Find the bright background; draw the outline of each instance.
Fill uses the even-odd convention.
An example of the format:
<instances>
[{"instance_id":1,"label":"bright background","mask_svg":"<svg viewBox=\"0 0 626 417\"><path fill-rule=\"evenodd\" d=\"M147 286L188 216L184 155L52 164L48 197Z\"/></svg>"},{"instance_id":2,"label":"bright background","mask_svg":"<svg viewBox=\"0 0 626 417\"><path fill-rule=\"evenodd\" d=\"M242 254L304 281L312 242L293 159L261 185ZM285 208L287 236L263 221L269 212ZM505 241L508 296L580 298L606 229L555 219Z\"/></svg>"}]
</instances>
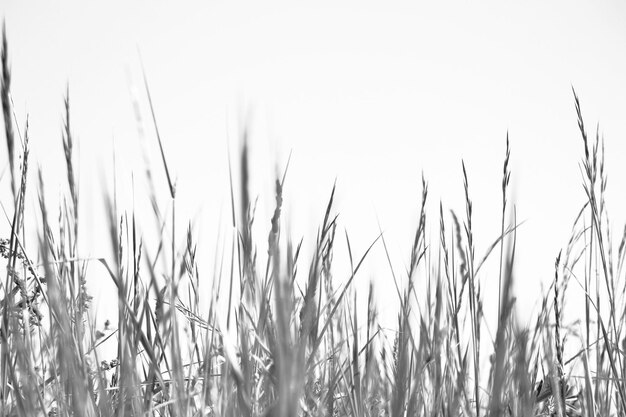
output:
<instances>
[{"instance_id":1,"label":"bright background","mask_svg":"<svg viewBox=\"0 0 626 417\"><path fill-rule=\"evenodd\" d=\"M499 233L501 175L507 130L512 146L512 187L519 220L527 220L518 233L517 290L521 314L528 314L538 299L541 283L552 279L555 256L568 241L571 225L584 200L580 165L583 149L576 122L571 85L578 91L588 129L593 132L598 121L606 138L609 210L617 237L621 234L625 211L626 155L626 5L622 2L373 2L170 2L31 2L5 1L2 10L7 26L13 74L12 90L18 119L30 115L33 156L44 169L52 195L64 180L61 138L63 94L69 82L73 130L80 143L81 183L86 254L107 256L108 243L88 238L102 234L100 177L113 184L112 150L115 145L119 193L129 192L133 171L138 185L142 170L141 145L150 150L162 204L167 205L167 191L143 89L139 54L145 66L168 159L178 178L179 219L194 219L201 242L201 259L211 271L219 231L228 236L229 202L227 146L236 155L242 119L251 123L252 195L259 197L257 242L264 244L273 205L273 177L293 153L286 186L285 232L312 243L333 183L337 177L337 207L356 254L360 254L377 235L380 220L398 274L408 262L412 238L418 218L422 171L430 185L431 241L438 241L438 202L464 216L461 159L466 163L475 213L474 224L478 258ZM382 247L378 245L359 280L365 284L373 278L383 307L395 294ZM339 277L347 274L345 243L341 238L337 256ZM493 273L483 282L487 297L497 295L497 274ZM106 284L94 283L99 305L107 305ZM142 123L137 122L133 102L141 109ZM146 196L137 184L136 199ZM2 187L8 188L8 176L2 177Z\"/></svg>"}]
</instances>

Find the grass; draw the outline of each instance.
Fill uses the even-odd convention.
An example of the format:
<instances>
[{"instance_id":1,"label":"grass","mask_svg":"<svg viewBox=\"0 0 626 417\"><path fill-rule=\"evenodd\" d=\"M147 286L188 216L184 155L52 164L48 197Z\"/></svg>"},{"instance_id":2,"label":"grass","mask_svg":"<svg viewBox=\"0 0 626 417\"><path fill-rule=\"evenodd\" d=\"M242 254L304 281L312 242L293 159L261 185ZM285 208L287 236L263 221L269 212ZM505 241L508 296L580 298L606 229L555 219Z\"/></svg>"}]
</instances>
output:
<instances>
[{"instance_id":1,"label":"grass","mask_svg":"<svg viewBox=\"0 0 626 417\"><path fill-rule=\"evenodd\" d=\"M36 184L29 184L28 120L22 134L12 108L10 89L11 76L6 35L3 31L1 91L12 201L3 201L11 234L0 242L0 254L6 262L6 275L0 286L0 415L5 416L147 416L404 416L618 416L626 414L624 314L626 235L614 246L604 199L606 188L603 140L587 134L578 97L573 95L584 152L581 163L586 201L575 220L569 244L556 258L553 281L542 298L540 310L530 326L521 325L515 314L514 284L517 223L515 209L508 204L511 148L507 136L502 175L500 235L482 258L476 257L470 179L463 163L466 210L462 217L439 206L439 241L428 242L428 183L422 178L421 206L405 277L388 268L397 292L397 322L392 332L381 327L371 285L367 297L367 311L359 310L354 280L373 246L381 246L390 260L383 232L361 253L353 253L349 235L337 234L340 220L334 209L335 186L331 192L308 264L303 261L302 244L282 234L282 208L287 169L275 181L275 207L268 236L253 235L254 205L248 191L249 165L246 140L239 156L240 183L236 188L231 170L232 246L225 245L214 276L200 270L193 232L176 230L176 185L172 180L157 128L157 140L167 181L168 207L158 207L151 170L147 172L158 242L144 242L135 211L119 213L114 196L107 196L108 232L112 256L86 260L79 254L80 205L68 91L65 101L62 141L67 175L65 193L59 206L51 211L45 198L44 176L39 169ZM101 263L116 287L118 319L109 333L95 326L88 287L88 263ZM497 329L493 338L485 336L483 265L488 256L499 256ZM344 281L333 279L333 252L344 239L349 254L350 274ZM584 316L566 320L563 305L573 291L584 293ZM116 341L116 358L99 358L99 346ZM29 215L23 206L28 194L39 198L38 214ZM201 303L200 282L213 282L208 305ZM37 239L29 239L25 225L38 229ZM147 81L145 85L155 128L156 121Z\"/></svg>"}]
</instances>

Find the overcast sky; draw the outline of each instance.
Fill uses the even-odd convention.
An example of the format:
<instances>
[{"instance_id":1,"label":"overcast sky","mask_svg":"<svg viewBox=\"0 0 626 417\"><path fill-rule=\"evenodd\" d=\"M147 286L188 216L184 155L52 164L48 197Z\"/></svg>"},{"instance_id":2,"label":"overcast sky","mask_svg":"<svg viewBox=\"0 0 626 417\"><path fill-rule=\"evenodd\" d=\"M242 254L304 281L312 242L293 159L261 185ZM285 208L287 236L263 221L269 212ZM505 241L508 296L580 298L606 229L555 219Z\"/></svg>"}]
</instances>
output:
<instances>
[{"instance_id":1,"label":"overcast sky","mask_svg":"<svg viewBox=\"0 0 626 417\"><path fill-rule=\"evenodd\" d=\"M13 73L12 93L19 119L30 115L33 154L48 173L51 185L61 163L62 96L69 82L74 132L80 143L84 210L96 210L100 169L111 175L112 146L115 142L119 180L128 187L131 171L141 171L140 136L132 101L135 96L144 117L145 143L157 156L153 131L149 124L139 56L143 59L167 155L179 181L180 218L198 218L198 230L208 253L214 249L220 217L229 220L227 145L236 153L239 119L250 121L253 168L252 193L259 196L259 223L268 224L274 202L272 194L276 163L282 167L293 152L285 191L289 232L311 242L333 183L337 177L338 211L358 254L377 236L379 220L397 268L407 263L412 235L417 222L423 172L430 185L431 240L438 239L438 203L463 214L462 158L467 166L474 208L477 252L480 256L499 232L501 170L508 130L512 149L512 184L518 219L527 221L518 232L518 290L527 310L538 297L539 282L552 279L555 256L568 239L571 225L584 200L579 164L583 147L577 128L571 86L576 87L588 126L594 131L597 121L605 136L609 178L608 201L616 236L620 233L625 219L626 59L626 5L622 2L362 2L170 2L4 2L4 8ZM362 280L376 276L380 297L393 297L382 246L375 251ZM86 228L96 230L101 220L85 218ZM167 194L164 177L159 177L164 200ZM267 241L261 232L257 242Z\"/></svg>"}]
</instances>

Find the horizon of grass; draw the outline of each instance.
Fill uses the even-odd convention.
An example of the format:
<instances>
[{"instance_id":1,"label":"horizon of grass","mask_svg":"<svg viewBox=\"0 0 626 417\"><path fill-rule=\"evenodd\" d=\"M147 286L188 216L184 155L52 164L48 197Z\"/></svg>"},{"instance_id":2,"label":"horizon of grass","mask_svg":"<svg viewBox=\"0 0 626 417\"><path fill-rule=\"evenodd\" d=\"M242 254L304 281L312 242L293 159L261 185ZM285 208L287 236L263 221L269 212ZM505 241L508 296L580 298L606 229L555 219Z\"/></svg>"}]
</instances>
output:
<instances>
[{"instance_id":1,"label":"horizon of grass","mask_svg":"<svg viewBox=\"0 0 626 417\"><path fill-rule=\"evenodd\" d=\"M510 149L508 133L502 170L500 236L481 257L476 256L470 179L463 161L464 215L440 208L438 241L426 239L428 183L422 176L421 205L407 268L400 276L392 267L383 231L362 253L353 253L348 232L337 234L338 218L334 208L335 185L331 191L308 266L302 261L301 244L282 234L283 191L288 167L275 180L275 206L268 236L254 236L255 204L249 196L249 155L245 129L236 167L229 155L232 244L214 255L220 266L211 276L199 268L193 232L176 230L176 184L171 178L145 73L144 81L169 196L167 207L159 207L151 166L146 173L158 242L144 242L135 211L118 212L115 193L106 195L106 219L112 256L88 260L79 254L80 196L68 90L65 97L62 139L67 179L57 218L44 197L44 176L40 168L34 185L27 182L29 166L28 119L22 134L13 109L10 92L11 77L6 36L3 28L1 92L12 201L4 205L11 228L10 236L0 241L0 254L6 261L6 275L0 284L0 416L256 416L279 417L306 416L618 416L626 414L624 316L626 232L615 255L604 197L607 181L604 163L604 143L598 132L590 139L585 127L579 99L574 91L575 110L584 151L581 165L586 202L576 217L568 245L555 258L554 279L541 299L542 307L531 326L522 326L516 316L514 291L517 217L509 201ZM383 247L397 294L397 321L392 333L382 329L370 284L366 312L359 311L354 281L372 247ZM106 334L93 325L88 264L101 263L117 290L117 321L114 332ZM498 256L498 313L495 337L485 339L483 264L489 256ZM580 323L565 321L563 308L570 284L578 285L585 295L584 314ZM339 286L333 274L333 255L338 239L346 242L351 273ZM34 186L41 217L25 215L24 202ZM105 342L117 342L116 358L99 358L98 349ZM209 305L200 305L199 283L212 280ZM38 237L34 245L26 238L25 225L37 226ZM239 183L235 186L233 170L239 168ZM577 353L565 358L567 345Z\"/></svg>"}]
</instances>

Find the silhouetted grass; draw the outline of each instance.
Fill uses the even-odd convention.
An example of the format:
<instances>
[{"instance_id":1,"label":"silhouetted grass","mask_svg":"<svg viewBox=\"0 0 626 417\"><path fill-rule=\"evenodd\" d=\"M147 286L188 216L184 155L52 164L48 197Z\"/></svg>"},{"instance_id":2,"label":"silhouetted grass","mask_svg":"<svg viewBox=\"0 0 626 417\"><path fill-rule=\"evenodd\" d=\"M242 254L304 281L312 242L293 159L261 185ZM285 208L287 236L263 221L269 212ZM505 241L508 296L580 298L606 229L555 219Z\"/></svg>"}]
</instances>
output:
<instances>
[{"instance_id":1,"label":"silhouetted grass","mask_svg":"<svg viewBox=\"0 0 626 417\"><path fill-rule=\"evenodd\" d=\"M156 137L167 179L168 207L159 207L150 167L146 172L158 241L144 242L135 211L119 213L114 196L106 196L108 236L92 237L110 240L113 256L91 260L104 266L117 291L118 321L112 334L94 327L87 285L90 275L78 249L80 197L70 114L69 90L65 98L63 142L68 185L54 218L44 197L44 177L40 170L36 187L28 185L29 154L28 123L22 136L13 124L6 36L2 34L2 100L13 200L5 205L12 232L0 242L0 254L6 262L6 276L0 288L0 414L4 416L147 416L406 416L618 416L626 414L624 379L626 374L624 316L626 233L614 254L605 204L606 181L603 141L587 137L578 96L573 95L583 146L583 189L588 198L574 222L569 244L556 259L554 277L532 326L521 326L515 315L514 283L517 221L514 207L509 203L510 146L507 134L503 168L500 236L485 251L475 247L470 171L462 164L466 208L463 218L439 205L439 240L427 241L428 182L422 178L421 206L404 281L391 267L382 279L394 282L398 299L384 305L397 310L397 327L391 331L381 328L371 285L366 310L357 308L357 292L352 284L373 246L381 245L390 259L383 232L361 253L353 253L349 233L337 233L340 220L334 209L335 187L331 190L308 266L304 265L301 244L282 234L283 194L288 168L275 181L275 207L267 236L253 235L254 205L249 195L248 144L244 134L238 165L241 183L235 188L231 173L232 246L223 248L214 277L199 268L195 240L190 227L184 234L176 230L176 185L172 180L158 130ZM484 261L499 248L498 295L497 327L494 340L484 340ZM572 282L585 294L585 310L580 332L565 319L563 305ZM340 238L349 250L350 275L339 280L333 278L333 252ZM28 190L39 197L39 215L27 216L23 207ZM116 340L116 358L98 358L98 346ZM207 305L200 305L200 281L213 282ZM38 241L26 246L25 224L38 226ZM146 80L145 84L155 129L157 120ZM566 344L577 354L566 358Z\"/></svg>"}]
</instances>

